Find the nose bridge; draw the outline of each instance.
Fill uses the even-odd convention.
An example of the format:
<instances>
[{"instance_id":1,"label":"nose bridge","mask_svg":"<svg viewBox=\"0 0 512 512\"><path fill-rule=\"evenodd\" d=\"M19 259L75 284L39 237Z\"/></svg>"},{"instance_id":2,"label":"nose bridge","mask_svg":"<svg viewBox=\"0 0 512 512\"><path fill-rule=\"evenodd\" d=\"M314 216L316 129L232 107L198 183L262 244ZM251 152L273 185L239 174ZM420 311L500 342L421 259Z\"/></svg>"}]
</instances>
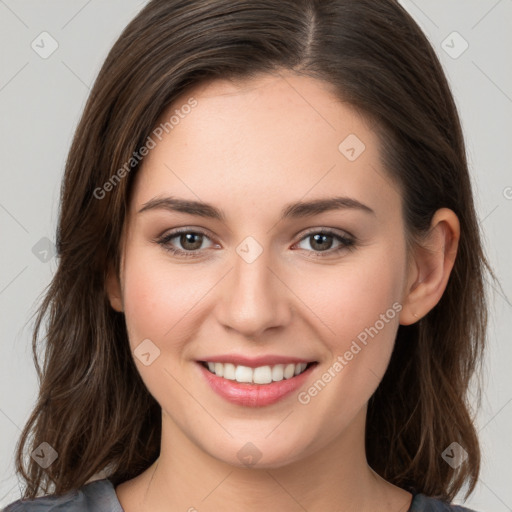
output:
<instances>
[{"instance_id":1,"label":"nose bridge","mask_svg":"<svg viewBox=\"0 0 512 512\"><path fill-rule=\"evenodd\" d=\"M290 320L290 311L287 298L286 288L274 274L270 250L264 249L253 237L248 237L237 247L233 259L234 268L230 273L222 290L217 309L217 320L226 327L237 331L245 337L257 337L270 327L277 327L285 325Z\"/></svg>"}]
</instances>

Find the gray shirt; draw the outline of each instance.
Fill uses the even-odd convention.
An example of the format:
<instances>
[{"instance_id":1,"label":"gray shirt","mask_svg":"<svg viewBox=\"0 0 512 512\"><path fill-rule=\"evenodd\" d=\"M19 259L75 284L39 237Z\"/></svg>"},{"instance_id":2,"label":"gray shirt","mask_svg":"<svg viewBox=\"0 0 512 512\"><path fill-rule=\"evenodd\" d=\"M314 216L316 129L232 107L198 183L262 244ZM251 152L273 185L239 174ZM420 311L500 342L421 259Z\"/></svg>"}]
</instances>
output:
<instances>
[{"instance_id":1,"label":"gray shirt","mask_svg":"<svg viewBox=\"0 0 512 512\"><path fill-rule=\"evenodd\" d=\"M58 512L124 512L118 499L113 485L110 479L106 478L88 483L78 489L59 496L51 495L38 497L33 500L18 500L8 505L2 512L40 512L47 511ZM408 512L476 512L467 508L450 504L427 496L423 494L412 491L414 497Z\"/></svg>"}]
</instances>

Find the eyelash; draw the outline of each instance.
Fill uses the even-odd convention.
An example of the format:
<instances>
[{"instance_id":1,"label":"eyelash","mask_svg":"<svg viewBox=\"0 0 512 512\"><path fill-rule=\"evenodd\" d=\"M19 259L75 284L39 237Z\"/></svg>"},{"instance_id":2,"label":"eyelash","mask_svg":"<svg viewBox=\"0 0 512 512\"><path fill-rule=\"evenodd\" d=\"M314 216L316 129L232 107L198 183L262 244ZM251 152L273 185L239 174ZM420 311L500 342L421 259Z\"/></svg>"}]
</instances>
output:
<instances>
[{"instance_id":1,"label":"eyelash","mask_svg":"<svg viewBox=\"0 0 512 512\"><path fill-rule=\"evenodd\" d=\"M324 254L330 256L345 250L353 251L356 247L356 237L345 237L330 229L320 229L316 228L305 233L298 243L316 234L328 235L332 236L339 241L342 245L336 249L323 251L308 251L316 255L309 258L325 258ZM170 247L169 242L173 239L182 234L189 234L202 235L209 238L206 233L198 229L193 230L188 228L181 228L173 231L155 240L154 241L163 247L167 251L179 257L192 258L200 257L200 250L190 251L186 251Z\"/></svg>"}]
</instances>

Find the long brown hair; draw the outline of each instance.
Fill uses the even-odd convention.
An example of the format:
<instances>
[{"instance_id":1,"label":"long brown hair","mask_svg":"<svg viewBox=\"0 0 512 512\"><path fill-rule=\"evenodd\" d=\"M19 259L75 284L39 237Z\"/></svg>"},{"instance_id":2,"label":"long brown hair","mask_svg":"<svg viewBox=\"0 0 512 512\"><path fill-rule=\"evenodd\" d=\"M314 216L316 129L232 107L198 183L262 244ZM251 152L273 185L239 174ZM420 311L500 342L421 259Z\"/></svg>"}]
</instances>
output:
<instances>
[{"instance_id":1,"label":"long brown hair","mask_svg":"<svg viewBox=\"0 0 512 512\"><path fill-rule=\"evenodd\" d=\"M160 454L161 408L143 384L131 356L123 314L113 311L106 296L105 277L110 265L119 273L120 237L130 199L130 187L139 164L129 159L145 144L165 108L192 85L217 78L248 78L286 68L331 84L340 99L347 102L373 122L380 136L382 162L401 190L407 235L420 240L437 208L448 207L457 214L462 228L458 254L446 290L438 304L415 325L400 326L388 370L368 405L366 444L368 464L381 476L393 484L451 501L464 484L469 484L466 497L473 491L480 470L480 451L467 389L482 360L487 324L485 270L494 277L484 255L472 194L460 121L450 89L435 52L413 18L394 0L151 0L127 27L111 50L95 82L74 137L65 168L57 232L58 268L37 312L32 347L41 391L17 445L16 471L27 483L24 498L34 498L39 490L60 494L79 487L105 468L114 486L143 472ZM45 470L30 457L25 470L23 449L31 451L46 441L59 455ZM467 460L454 470L440 455L454 441L468 452ZM37 344L43 338L46 344L42 371L37 360Z\"/></svg>"}]
</instances>

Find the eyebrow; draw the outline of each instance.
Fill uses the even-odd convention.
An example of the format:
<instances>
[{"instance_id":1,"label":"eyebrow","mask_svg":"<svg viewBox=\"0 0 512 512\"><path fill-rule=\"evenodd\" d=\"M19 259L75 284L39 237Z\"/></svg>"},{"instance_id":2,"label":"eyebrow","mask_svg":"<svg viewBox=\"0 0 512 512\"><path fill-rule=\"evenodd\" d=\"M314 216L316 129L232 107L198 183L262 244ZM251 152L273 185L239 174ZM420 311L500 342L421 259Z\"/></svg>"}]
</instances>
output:
<instances>
[{"instance_id":1,"label":"eyebrow","mask_svg":"<svg viewBox=\"0 0 512 512\"><path fill-rule=\"evenodd\" d=\"M355 199L342 196L337 197L325 198L307 201L300 201L288 204L282 209L280 220L295 218L305 218L314 216L328 211L337 210L358 210L375 215L375 211L368 206ZM226 218L224 211L210 204L198 201L180 199L173 197L155 197L145 203L138 213L156 209L162 209L174 212L176 211L202 217L214 219L225 222Z\"/></svg>"}]
</instances>

